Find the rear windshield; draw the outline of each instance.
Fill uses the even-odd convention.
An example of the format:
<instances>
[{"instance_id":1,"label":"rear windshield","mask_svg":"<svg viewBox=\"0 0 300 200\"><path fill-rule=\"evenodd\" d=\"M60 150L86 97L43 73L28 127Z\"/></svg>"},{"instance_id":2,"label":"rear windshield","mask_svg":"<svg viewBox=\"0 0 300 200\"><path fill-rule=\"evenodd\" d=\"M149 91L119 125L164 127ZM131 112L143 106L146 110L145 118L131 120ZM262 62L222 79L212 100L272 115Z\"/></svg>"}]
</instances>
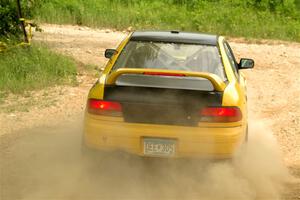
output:
<instances>
[{"instance_id":1,"label":"rear windshield","mask_svg":"<svg viewBox=\"0 0 300 200\"><path fill-rule=\"evenodd\" d=\"M138 41L129 41L129 42L122 51L117 60L113 68L113 70L121 68L145 68L160 69L179 70L201 72L209 72L218 75L224 82L226 78L220 55L217 47L215 46L195 44L170 43Z\"/></svg>"}]
</instances>

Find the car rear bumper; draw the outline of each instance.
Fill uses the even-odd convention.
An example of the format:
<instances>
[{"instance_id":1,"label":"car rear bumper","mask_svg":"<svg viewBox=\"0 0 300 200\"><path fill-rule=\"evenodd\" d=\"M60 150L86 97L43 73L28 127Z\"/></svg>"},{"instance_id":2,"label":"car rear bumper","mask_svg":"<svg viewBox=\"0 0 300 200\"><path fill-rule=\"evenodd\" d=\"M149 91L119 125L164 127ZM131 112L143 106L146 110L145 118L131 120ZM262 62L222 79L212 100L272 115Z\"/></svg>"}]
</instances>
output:
<instances>
[{"instance_id":1,"label":"car rear bumper","mask_svg":"<svg viewBox=\"0 0 300 200\"><path fill-rule=\"evenodd\" d=\"M241 126L229 127L193 127L177 126L152 124L132 123L126 123L119 119L112 117L95 116L87 113L85 117L84 128L84 145L90 148L108 151L113 151L118 150L125 151L129 153L144 156L143 138L147 137L176 139L176 152L175 157L226 158L231 158L237 149L244 140L245 136L245 127Z\"/></svg>"}]
</instances>

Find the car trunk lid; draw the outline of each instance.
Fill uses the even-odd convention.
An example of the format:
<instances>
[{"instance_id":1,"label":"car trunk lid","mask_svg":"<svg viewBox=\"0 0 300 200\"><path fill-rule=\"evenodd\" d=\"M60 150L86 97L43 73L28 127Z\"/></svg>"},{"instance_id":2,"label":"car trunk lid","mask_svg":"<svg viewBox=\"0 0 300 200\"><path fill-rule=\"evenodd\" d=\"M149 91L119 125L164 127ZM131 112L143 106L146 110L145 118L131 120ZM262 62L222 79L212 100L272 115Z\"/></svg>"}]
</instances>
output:
<instances>
[{"instance_id":1,"label":"car trunk lid","mask_svg":"<svg viewBox=\"0 0 300 200\"><path fill-rule=\"evenodd\" d=\"M200 91L176 89L154 88L147 87L125 86L109 86L105 88L104 101L120 102L122 109L122 115L125 122L132 123L142 123L161 124L176 125L197 126L200 117L199 113L202 108L210 106L221 106L222 100L222 92L210 91Z\"/></svg>"}]
</instances>

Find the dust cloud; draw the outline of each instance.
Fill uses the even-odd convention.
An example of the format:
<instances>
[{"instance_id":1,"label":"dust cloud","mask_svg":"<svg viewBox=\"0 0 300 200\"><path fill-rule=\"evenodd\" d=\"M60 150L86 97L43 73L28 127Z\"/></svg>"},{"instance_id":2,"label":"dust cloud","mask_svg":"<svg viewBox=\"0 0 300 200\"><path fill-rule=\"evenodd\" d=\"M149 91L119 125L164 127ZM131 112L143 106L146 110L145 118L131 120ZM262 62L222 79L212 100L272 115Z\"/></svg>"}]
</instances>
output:
<instances>
[{"instance_id":1,"label":"dust cloud","mask_svg":"<svg viewBox=\"0 0 300 200\"><path fill-rule=\"evenodd\" d=\"M81 118L74 122L55 127L41 127L20 132L13 137L9 135L1 137L0 178L0 200L13 200L17 199L28 200L44 200L119 199L192 199L202 200L229 199L242 199L246 200L259 199L280 199L284 184L290 177L282 161L279 149L269 129L256 122L251 122L249 142L239 151L234 159L230 161L225 161L153 159L145 159L118 152L100 156L93 162L86 162L81 155Z\"/></svg>"}]
</instances>

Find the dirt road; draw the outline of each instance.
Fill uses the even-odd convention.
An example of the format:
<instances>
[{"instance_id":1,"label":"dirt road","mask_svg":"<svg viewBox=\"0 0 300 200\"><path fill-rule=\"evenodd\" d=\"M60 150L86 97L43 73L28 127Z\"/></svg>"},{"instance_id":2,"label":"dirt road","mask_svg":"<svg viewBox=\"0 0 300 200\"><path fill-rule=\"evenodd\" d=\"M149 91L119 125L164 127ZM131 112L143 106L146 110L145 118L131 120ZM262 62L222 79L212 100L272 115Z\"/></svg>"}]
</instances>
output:
<instances>
[{"instance_id":1,"label":"dirt road","mask_svg":"<svg viewBox=\"0 0 300 200\"><path fill-rule=\"evenodd\" d=\"M79 70L78 79L80 83L78 87L59 86L41 91L29 93L21 97L12 95L0 104L0 153L0 200L25 199L31 200L40 199L198 199L300 199L300 49L300 44L271 41L260 41L260 44L247 43L242 40L232 39L230 43L238 57L251 57L257 62L254 70L245 72L248 82L248 93L250 117L250 143L247 149L231 163L223 162L219 163L188 161L190 162L154 161L150 163L137 158L126 155L117 155L105 158L97 163L92 165L82 162L80 154L81 122L87 90L96 79L95 71L85 68L84 65L95 65L99 67L103 66L106 60L103 56L104 49L115 47L127 33L115 32L108 30L97 30L84 27L70 26L43 25L44 32L35 34L35 41L46 43L55 50L74 57L79 63Z\"/></svg>"}]
</instances>

